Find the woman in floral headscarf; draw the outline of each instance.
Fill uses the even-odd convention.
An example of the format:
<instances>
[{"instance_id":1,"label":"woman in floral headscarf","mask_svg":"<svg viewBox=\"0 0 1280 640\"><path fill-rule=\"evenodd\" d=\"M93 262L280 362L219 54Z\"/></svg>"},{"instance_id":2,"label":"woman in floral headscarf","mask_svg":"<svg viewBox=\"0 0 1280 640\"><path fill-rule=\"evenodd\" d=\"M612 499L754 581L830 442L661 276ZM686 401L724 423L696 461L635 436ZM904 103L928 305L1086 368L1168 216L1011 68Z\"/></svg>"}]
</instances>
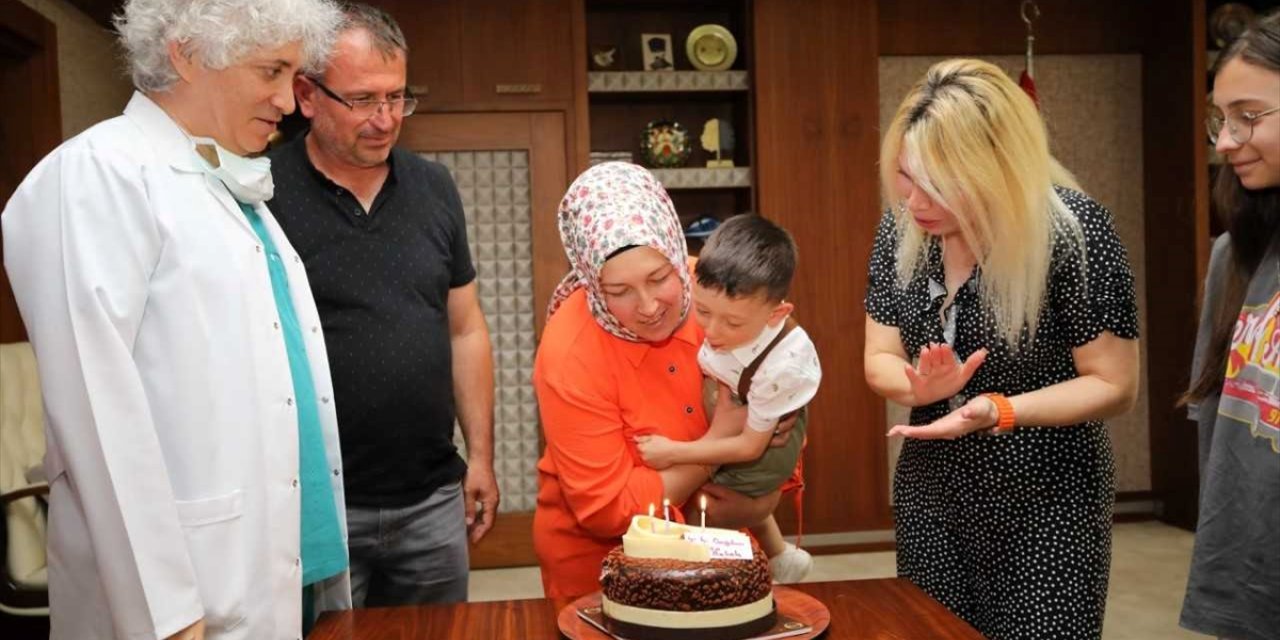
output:
<instances>
[{"instance_id":1,"label":"woman in floral headscarf","mask_svg":"<svg viewBox=\"0 0 1280 640\"><path fill-rule=\"evenodd\" d=\"M704 333L687 315L691 302L691 271L679 219L665 190L647 170L629 163L604 163L585 171L570 187L558 209L559 228L571 270L555 292L535 363L534 380L547 447L538 465L539 491L534 523L534 541L547 597L575 597L598 590L601 560L620 540L634 514L646 513L652 504L661 512L664 497L672 502L671 518L680 519L678 506L708 480L713 468L681 464L658 472L645 466L634 445L636 435L660 434L675 440L694 440L707 433L708 423L701 399L702 376L696 358ZM711 506L723 527L757 520L773 510L778 493L754 500L709 484L705 486ZM717 419L742 421L741 409L719 409Z\"/></svg>"}]
</instances>

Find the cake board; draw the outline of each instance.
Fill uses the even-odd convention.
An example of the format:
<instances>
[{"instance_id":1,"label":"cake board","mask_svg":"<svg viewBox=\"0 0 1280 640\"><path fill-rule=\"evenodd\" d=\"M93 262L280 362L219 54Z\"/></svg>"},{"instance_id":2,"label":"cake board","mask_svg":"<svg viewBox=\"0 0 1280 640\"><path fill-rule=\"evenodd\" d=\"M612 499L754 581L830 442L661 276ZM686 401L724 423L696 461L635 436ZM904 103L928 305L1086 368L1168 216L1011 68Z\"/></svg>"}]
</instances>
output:
<instances>
[{"instance_id":1,"label":"cake board","mask_svg":"<svg viewBox=\"0 0 1280 640\"><path fill-rule=\"evenodd\" d=\"M756 637L773 638L784 637L788 639L805 640L818 637L827 629L830 623L830 613L827 607L815 598L806 593L785 586L775 585L773 589L775 604L778 614L798 621L811 628L808 632L780 636L772 633ZM563 608L558 614L558 623L561 633L571 640L614 640L615 636L607 633L596 626L583 617L580 612L593 609L598 610L601 605L601 592L597 592L579 598Z\"/></svg>"}]
</instances>

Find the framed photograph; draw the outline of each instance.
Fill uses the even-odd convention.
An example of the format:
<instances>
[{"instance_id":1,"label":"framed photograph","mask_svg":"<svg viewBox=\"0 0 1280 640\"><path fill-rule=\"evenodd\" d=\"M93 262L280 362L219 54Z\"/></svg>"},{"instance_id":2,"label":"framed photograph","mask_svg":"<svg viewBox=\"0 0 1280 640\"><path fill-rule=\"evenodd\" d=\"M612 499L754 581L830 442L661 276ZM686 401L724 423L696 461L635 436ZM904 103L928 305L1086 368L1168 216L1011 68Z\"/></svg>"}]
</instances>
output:
<instances>
[{"instance_id":1,"label":"framed photograph","mask_svg":"<svg viewBox=\"0 0 1280 640\"><path fill-rule=\"evenodd\" d=\"M641 44L643 55L644 71L674 71L674 53L672 49L672 38L670 34L641 34Z\"/></svg>"}]
</instances>

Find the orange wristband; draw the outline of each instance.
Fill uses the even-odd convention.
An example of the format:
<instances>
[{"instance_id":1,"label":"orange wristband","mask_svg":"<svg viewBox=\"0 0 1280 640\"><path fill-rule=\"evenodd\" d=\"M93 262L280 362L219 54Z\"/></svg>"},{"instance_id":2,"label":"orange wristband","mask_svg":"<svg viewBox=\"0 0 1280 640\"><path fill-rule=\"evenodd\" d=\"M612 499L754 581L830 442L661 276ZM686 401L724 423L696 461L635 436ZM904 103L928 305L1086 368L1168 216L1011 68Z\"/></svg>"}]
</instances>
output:
<instances>
[{"instance_id":1,"label":"orange wristband","mask_svg":"<svg viewBox=\"0 0 1280 640\"><path fill-rule=\"evenodd\" d=\"M1012 432L1015 427L1015 416L1014 409L1011 403L1004 395L997 393L987 393L982 395L991 400L996 407L997 411L997 422L992 428L992 433L997 434L1004 434Z\"/></svg>"}]
</instances>

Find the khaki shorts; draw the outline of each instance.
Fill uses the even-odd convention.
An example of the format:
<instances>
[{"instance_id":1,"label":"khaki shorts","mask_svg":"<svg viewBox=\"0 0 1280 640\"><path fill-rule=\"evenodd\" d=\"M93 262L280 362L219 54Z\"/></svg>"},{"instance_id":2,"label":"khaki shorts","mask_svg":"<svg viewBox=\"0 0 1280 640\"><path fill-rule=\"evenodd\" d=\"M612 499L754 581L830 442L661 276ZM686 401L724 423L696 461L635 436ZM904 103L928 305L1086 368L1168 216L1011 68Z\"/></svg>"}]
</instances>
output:
<instances>
[{"instance_id":1,"label":"khaki shorts","mask_svg":"<svg viewBox=\"0 0 1280 640\"><path fill-rule=\"evenodd\" d=\"M755 461L723 465L712 478L715 483L752 497L759 497L771 493L779 488L790 478L796 467L804 444L807 421L807 407L803 407L800 411L790 437L783 447L768 447L763 455Z\"/></svg>"}]
</instances>

